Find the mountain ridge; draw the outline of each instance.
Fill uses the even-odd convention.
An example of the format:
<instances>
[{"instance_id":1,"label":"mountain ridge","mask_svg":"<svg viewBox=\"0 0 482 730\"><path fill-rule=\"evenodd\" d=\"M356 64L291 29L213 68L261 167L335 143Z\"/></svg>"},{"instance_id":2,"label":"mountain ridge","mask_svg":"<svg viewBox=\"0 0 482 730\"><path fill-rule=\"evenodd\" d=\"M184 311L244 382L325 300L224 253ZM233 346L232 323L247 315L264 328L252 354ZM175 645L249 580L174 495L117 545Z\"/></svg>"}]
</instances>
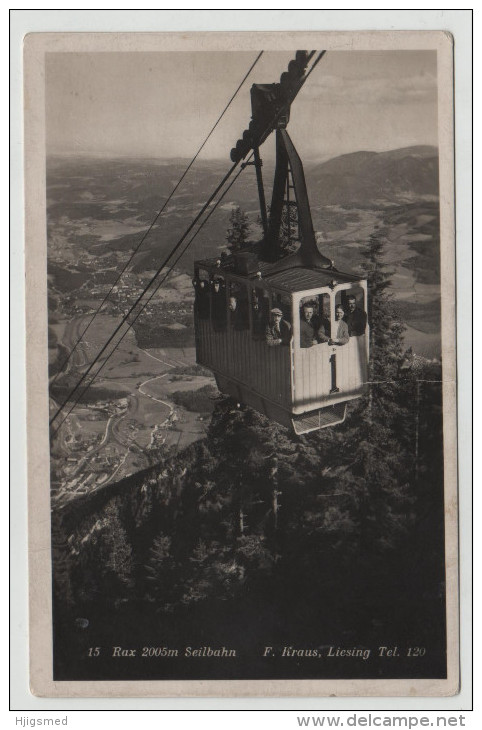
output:
<instances>
[{"instance_id":1,"label":"mountain ridge","mask_svg":"<svg viewBox=\"0 0 482 730\"><path fill-rule=\"evenodd\" d=\"M375 200L384 200L395 203L408 195L423 196L438 196L438 148L425 145L400 148L384 152L361 151L342 155L316 165L307 166L307 176L310 189L316 189L317 198L327 205L353 203L369 203Z\"/></svg>"}]
</instances>

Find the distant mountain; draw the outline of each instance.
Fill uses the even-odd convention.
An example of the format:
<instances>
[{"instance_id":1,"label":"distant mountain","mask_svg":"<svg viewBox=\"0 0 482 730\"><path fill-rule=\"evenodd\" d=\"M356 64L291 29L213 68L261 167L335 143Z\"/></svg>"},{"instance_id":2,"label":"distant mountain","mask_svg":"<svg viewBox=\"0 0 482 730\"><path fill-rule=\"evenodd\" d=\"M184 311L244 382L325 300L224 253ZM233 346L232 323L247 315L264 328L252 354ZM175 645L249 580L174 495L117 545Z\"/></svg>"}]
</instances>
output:
<instances>
[{"instance_id":1,"label":"distant mountain","mask_svg":"<svg viewBox=\"0 0 482 730\"><path fill-rule=\"evenodd\" d=\"M417 353L431 357L440 346L440 313L431 304L439 299L440 259L438 182L438 149L430 146L416 146L382 152L362 151L343 155L318 163L305 163L305 172L314 228L320 249L342 270L361 271L362 253L372 233L381 229L386 240L385 260L393 271L392 291L397 302L412 302L413 308L404 307L404 320L412 327L410 341ZM47 209L51 297L61 297L84 286L83 294L114 280L127 258L128 252L136 249L187 167L184 160L100 159L84 157L49 157L47 161ZM198 159L147 237L131 265L132 274L149 275L160 266L230 167L230 161ZM226 235L232 206L239 206L249 215L251 240L259 240L263 232L257 223L259 206L255 169L247 166L204 227L194 229L190 236L195 235L176 267L191 278L194 260L218 255L226 246ZM271 201L274 167L269 159L263 167L267 203ZM164 329L172 339L178 332Z\"/></svg>"},{"instance_id":2,"label":"distant mountain","mask_svg":"<svg viewBox=\"0 0 482 730\"><path fill-rule=\"evenodd\" d=\"M430 146L414 146L380 153L363 151L342 155L315 166L307 167L307 180L311 198L314 192L316 198L311 205L328 205L354 203L368 204L377 201L399 202L423 196L438 196L438 148Z\"/></svg>"},{"instance_id":3,"label":"distant mountain","mask_svg":"<svg viewBox=\"0 0 482 730\"><path fill-rule=\"evenodd\" d=\"M49 241L59 249L62 260L62 238L87 251L90 256L133 250L157 214L185 170L185 160L108 159L49 157L47 168ZM342 155L318 164L305 163L305 172L315 231L320 235L331 256L340 264L352 262L354 256L353 243L364 244L371 232L371 224L384 224L387 205L407 206L425 203L438 204L438 149L431 146L415 146L383 152L363 151ZM135 273L157 269L167 253L179 239L230 166L229 161L198 159L169 204L131 267ZM248 167L236 182L212 217L183 256L181 269L191 272L193 259L217 255L225 246L230 213L233 206L240 206L249 216L253 241L262 235L257 224L259 205L254 168ZM427 215L438 229L438 212L422 210L420 220L410 211L399 223L407 226L400 234L412 234L410 247L422 246L420 235L432 237L433 230L421 230ZM267 203L271 201L274 168L270 160L263 167ZM329 206L345 206L357 210L341 211ZM418 235L418 244L412 235Z\"/></svg>"},{"instance_id":4,"label":"distant mountain","mask_svg":"<svg viewBox=\"0 0 482 730\"><path fill-rule=\"evenodd\" d=\"M425 196L438 196L438 148L431 146L414 146L383 152L362 151L341 155L319 164L304 163L311 207L342 204L369 204L375 201L401 202ZM186 167L186 162L178 159L166 160L109 159L49 157L47 179L49 187L54 185L55 191L49 213L53 217L66 210L54 210L60 204L88 205L85 195L87 189L95 201L122 199L139 209L149 220L171 191ZM173 204L187 212L206 199L230 166L227 158L224 162L217 160L198 160L173 200ZM258 201L254 174L248 168L233 188L232 192L225 202L231 201L249 211L257 209ZM263 170L267 199L270 200L274 166L267 160Z\"/></svg>"}]
</instances>

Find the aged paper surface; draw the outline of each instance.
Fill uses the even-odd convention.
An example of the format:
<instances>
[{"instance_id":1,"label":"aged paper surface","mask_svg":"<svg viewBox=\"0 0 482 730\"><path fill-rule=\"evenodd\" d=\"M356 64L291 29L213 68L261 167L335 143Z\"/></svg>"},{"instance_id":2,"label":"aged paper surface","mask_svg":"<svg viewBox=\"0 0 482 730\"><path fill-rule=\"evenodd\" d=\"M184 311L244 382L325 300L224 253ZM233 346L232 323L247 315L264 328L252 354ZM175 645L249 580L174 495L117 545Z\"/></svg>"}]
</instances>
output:
<instances>
[{"instance_id":1,"label":"aged paper surface","mask_svg":"<svg viewBox=\"0 0 482 730\"><path fill-rule=\"evenodd\" d=\"M457 506L455 404L455 337L452 38L446 33L140 34L32 34L25 40L25 100L31 689L39 696L444 696L458 692ZM254 169L247 167L165 284L107 362L92 385L61 408L170 249L183 234L231 165L229 152L250 122L250 85L276 83L299 48L327 50L292 105L288 130L303 162L318 248L340 269L367 276L371 358L367 392L348 403L344 423L299 436L242 404L220 397L210 372L196 365L192 319L194 260L221 255L237 207L247 214L248 238L261 237ZM264 52L159 221L155 217L260 51ZM271 199L274 157L274 134L260 147L268 203ZM115 280L145 235L145 242L119 283Z\"/></svg>"}]
</instances>

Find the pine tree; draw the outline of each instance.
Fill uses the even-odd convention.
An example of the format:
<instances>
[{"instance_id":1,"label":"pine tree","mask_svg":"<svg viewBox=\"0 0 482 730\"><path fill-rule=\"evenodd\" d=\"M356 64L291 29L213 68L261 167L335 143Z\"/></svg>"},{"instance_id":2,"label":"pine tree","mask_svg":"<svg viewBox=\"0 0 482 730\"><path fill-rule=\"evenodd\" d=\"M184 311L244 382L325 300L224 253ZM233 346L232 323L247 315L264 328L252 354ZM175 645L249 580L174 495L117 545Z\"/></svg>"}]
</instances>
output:
<instances>
[{"instance_id":1,"label":"pine tree","mask_svg":"<svg viewBox=\"0 0 482 730\"><path fill-rule=\"evenodd\" d=\"M368 245L363 254L365 260L361 266L367 274L369 293L369 304L368 317L370 324L370 381L386 385L393 384L396 391L396 384L398 368L403 352L403 335L405 327L400 321L390 292L392 272L387 270L383 260L384 248L383 231L371 235ZM377 390L381 397L392 396L393 390Z\"/></svg>"},{"instance_id":2,"label":"pine tree","mask_svg":"<svg viewBox=\"0 0 482 730\"><path fill-rule=\"evenodd\" d=\"M279 250L281 258L294 252L298 249L300 242L299 228L298 221L298 207L294 204L288 205L285 200L282 208L281 221L279 233ZM256 223L261 227L262 221L259 215ZM268 206L268 216L270 213L270 206Z\"/></svg>"},{"instance_id":3,"label":"pine tree","mask_svg":"<svg viewBox=\"0 0 482 730\"><path fill-rule=\"evenodd\" d=\"M349 454L349 466L340 476L346 489L352 493L358 515L361 540L366 549L392 547L404 533L410 522L410 505L413 501L410 485L413 467L412 455L407 447L410 437L411 416L407 389L398 374L398 367L402 356L404 324L400 322L390 293L391 275L383 261L384 246L383 231L371 236L365 252L363 267L367 275L369 292L370 354L368 391L355 407L344 428L339 431L340 446Z\"/></svg>"},{"instance_id":4,"label":"pine tree","mask_svg":"<svg viewBox=\"0 0 482 730\"><path fill-rule=\"evenodd\" d=\"M284 256L294 252L297 249L300 242L298 222L298 209L295 203L289 205L285 201L282 210L281 222L279 239L281 256Z\"/></svg>"},{"instance_id":5,"label":"pine tree","mask_svg":"<svg viewBox=\"0 0 482 730\"><path fill-rule=\"evenodd\" d=\"M231 225L228 229L226 239L228 244L228 248L233 252L241 250L247 242L249 233L249 220L247 214L239 207L235 207L231 212L229 220Z\"/></svg>"}]
</instances>

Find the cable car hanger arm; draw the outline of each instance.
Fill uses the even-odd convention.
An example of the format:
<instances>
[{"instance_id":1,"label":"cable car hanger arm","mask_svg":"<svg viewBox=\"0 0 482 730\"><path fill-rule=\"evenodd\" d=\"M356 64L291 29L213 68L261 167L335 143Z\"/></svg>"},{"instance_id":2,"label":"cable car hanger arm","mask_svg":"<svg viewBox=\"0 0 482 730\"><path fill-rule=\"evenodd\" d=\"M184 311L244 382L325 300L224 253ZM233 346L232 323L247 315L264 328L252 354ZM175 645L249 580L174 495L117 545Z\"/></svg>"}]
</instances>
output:
<instances>
[{"instance_id":1,"label":"cable car hanger arm","mask_svg":"<svg viewBox=\"0 0 482 730\"><path fill-rule=\"evenodd\" d=\"M296 51L296 57L288 64L288 71L282 74L279 83L267 84L252 84L251 93L252 119L248 128L231 152L231 159L235 161L241 159L252 148L254 152L259 198L264 237L259 256L262 260L275 263L271 273L296 266L324 269L333 268L333 262L319 252L316 242L302 162L286 130L289 119L290 106L309 76L327 51L321 51L306 74L305 70L316 51ZM289 178L291 174L298 213L298 221L301 245L297 253L281 259L280 242L280 230L285 199L285 189L289 193ZM259 147L267 138L271 132L276 130L276 166L269 220L267 215L259 152Z\"/></svg>"}]
</instances>

